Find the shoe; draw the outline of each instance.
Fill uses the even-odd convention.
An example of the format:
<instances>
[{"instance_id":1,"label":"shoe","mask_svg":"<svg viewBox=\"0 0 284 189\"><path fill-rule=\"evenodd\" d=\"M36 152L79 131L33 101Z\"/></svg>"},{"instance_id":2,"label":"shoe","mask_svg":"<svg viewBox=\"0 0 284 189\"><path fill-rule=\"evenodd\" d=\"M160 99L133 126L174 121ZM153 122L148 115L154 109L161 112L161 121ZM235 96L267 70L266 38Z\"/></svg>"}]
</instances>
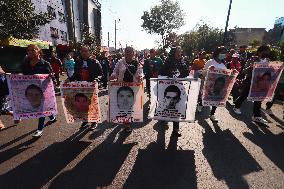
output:
<instances>
[{"instance_id":1,"label":"shoe","mask_svg":"<svg viewBox=\"0 0 284 189\"><path fill-rule=\"evenodd\" d=\"M197 111L200 112L202 111L202 106L198 105L197 106Z\"/></svg>"},{"instance_id":2,"label":"shoe","mask_svg":"<svg viewBox=\"0 0 284 189\"><path fill-rule=\"evenodd\" d=\"M216 115L211 115L210 118L211 121L217 123L218 123L219 120L214 116Z\"/></svg>"},{"instance_id":3,"label":"shoe","mask_svg":"<svg viewBox=\"0 0 284 189\"><path fill-rule=\"evenodd\" d=\"M83 122L81 125L80 129L84 129L88 127L89 126L87 122Z\"/></svg>"},{"instance_id":4,"label":"shoe","mask_svg":"<svg viewBox=\"0 0 284 189\"><path fill-rule=\"evenodd\" d=\"M98 124L96 123L92 123L91 126L90 130L95 130L97 128Z\"/></svg>"},{"instance_id":5,"label":"shoe","mask_svg":"<svg viewBox=\"0 0 284 189\"><path fill-rule=\"evenodd\" d=\"M43 131L41 130L37 130L33 135L33 137L38 138L42 136Z\"/></svg>"},{"instance_id":6,"label":"shoe","mask_svg":"<svg viewBox=\"0 0 284 189\"><path fill-rule=\"evenodd\" d=\"M233 108L233 110L236 114L241 115L241 113L240 109L236 108Z\"/></svg>"},{"instance_id":7,"label":"shoe","mask_svg":"<svg viewBox=\"0 0 284 189\"><path fill-rule=\"evenodd\" d=\"M51 124L56 122L57 120L55 116L53 119L49 120L50 125Z\"/></svg>"},{"instance_id":8,"label":"shoe","mask_svg":"<svg viewBox=\"0 0 284 189\"><path fill-rule=\"evenodd\" d=\"M174 130L173 129L172 134L177 137L181 137L182 136L180 132L178 131L180 130Z\"/></svg>"},{"instance_id":9,"label":"shoe","mask_svg":"<svg viewBox=\"0 0 284 189\"><path fill-rule=\"evenodd\" d=\"M269 122L261 117L254 117L253 115L252 120L253 121L258 123L262 123L265 124Z\"/></svg>"},{"instance_id":10,"label":"shoe","mask_svg":"<svg viewBox=\"0 0 284 189\"><path fill-rule=\"evenodd\" d=\"M265 113L269 115L274 115L271 109L268 109L264 110Z\"/></svg>"},{"instance_id":11,"label":"shoe","mask_svg":"<svg viewBox=\"0 0 284 189\"><path fill-rule=\"evenodd\" d=\"M129 126L125 126L125 129L124 130L128 133L132 132L132 128Z\"/></svg>"}]
</instances>

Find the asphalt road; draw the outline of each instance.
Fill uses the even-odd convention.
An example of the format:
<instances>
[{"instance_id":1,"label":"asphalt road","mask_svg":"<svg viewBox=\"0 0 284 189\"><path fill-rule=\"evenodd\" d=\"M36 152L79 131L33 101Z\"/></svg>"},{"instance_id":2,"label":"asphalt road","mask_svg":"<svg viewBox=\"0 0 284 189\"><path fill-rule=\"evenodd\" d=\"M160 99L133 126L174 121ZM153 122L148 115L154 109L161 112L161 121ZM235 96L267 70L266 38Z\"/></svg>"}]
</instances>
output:
<instances>
[{"instance_id":1,"label":"asphalt road","mask_svg":"<svg viewBox=\"0 0 284 189\"><path fill-rule=\"evenodd\" d=\"M60 97L57 97L59 113L57 122L46 127L42 137L36 141L31 137L37 126L37 120L24 120L15 127L11 116L0 116L6 127L0 134L0 189L10 189L24 188L28 189L47 188L55 189L92 188L127 188L164 189L169 188L176 189L183 188L187 189L196 188L204 189L211 188L221 189L225 188L238 189L252 188L259 189L284 189L284 137L283 104L279 103L272 107L275 116L263 115L270 121L268 125L251 123L252 109L252 103L246 102L241 109L244 113L240 116L236 116L233 112L231 103L227 103L226 108L217 108L216 117L220 119L219 124L213 124L209 119L209 108L204 108L202 112L196 115L196 123L181 123L181 129L182 137L178 138L171 136L172 128L172 122L167 130L156 121L147 119L147 108L149 104L146 97L144 108L144 123L133 124L134 130L129 135L124 132L121 127L106 122L107 106L107 91L103 90L99 93L103 120L95 131L85 130L79 130L80 123L67 124L65 120Z\"/></svg>"}]
</instances>

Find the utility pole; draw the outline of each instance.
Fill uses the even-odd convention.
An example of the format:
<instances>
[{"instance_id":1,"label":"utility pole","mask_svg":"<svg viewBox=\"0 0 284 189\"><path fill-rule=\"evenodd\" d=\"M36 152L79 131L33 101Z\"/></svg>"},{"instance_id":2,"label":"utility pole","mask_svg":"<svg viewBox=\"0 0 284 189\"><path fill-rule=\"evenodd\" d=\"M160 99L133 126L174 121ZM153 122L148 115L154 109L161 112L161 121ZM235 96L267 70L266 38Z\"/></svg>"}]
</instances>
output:
<instances>
[{"instance_id":1,"label":"utility pole","mask_svg":"<svg viewBox=\"0 0 284 189\"><path fill-rule=\"evenodd\" d=\"M109 36L109 31L108 33L108 48L109 46L110 39Z\"/></svg>"},{"instance_id":2,"label":"utility pole","mask_svg":"<svg viewBox=\"0 0 284 189\"><path fill-rule=\"evenodd\" d=\"M115 21L115 52L116 50L116 30L117 32L116 20Z\"/></svg>"},{"instance_id":3,"label":"utility pole","mask_svg":"<svg viewBox=\"0 0 284 189\"><path fill-rule=\"evenodd\" d=\"M226 23L224 35L223 41L223 45L227 44L226 43L227 37L227 31L228 25L230 14L231 8L232 0L230 0L229 8L228 11Z\"/></svg>"}]
</instances>

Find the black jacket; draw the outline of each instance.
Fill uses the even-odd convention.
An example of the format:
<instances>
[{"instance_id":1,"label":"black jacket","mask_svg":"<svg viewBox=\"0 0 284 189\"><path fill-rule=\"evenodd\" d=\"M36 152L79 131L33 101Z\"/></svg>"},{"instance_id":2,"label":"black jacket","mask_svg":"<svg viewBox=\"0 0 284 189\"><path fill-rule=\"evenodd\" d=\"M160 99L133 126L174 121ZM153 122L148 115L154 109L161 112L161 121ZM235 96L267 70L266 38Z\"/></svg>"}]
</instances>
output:
<instances>
[{"instance_id":1,"label":"black jacket","mask_svg":"<svg viewBox=\"0 0 284 189\"><path fill-rule=\"evenodd\" d=\"M98 76L102 76L103 75L102 70L102 68L100 64L97 60L89 58L88 59L84 61L87 61L88 70L89 74L88 82L93 82ZM79 60L75 62L74 73L72 77L71 76L70 81L82 81L82 80L81 76L80 71L83 65L83 61L84 60L80 59Z\"/></svg>"},{"instance_id":2,"label":"black jacket","mask_svg":"<svg viewBox=\"0 0 284 189\"><path fill-rule=\"evenodd\" d=\"M26 75L43 74L47 74L52 73L52 69L49 63L41 58L37 64L33 67L30 65L30 61L27 57L22 64L21 69L23 74Z\"/></svg>"},{"instance_id":3,"label":"black jacket","mask_svg":"<svg viewBox=\"0 0 284 189\"><path fill-rule=\"evenodd\" d=\"M172 59L168 58L165 62L165 63L162 68L160 74L163 76L167 76L171 78L175 75L176 70L178 70L180 73L179 78L184 78L188 76L189 74L189 70L187 65L183 62L181 60L179 61Z\"/></svg>"}]
</instances>

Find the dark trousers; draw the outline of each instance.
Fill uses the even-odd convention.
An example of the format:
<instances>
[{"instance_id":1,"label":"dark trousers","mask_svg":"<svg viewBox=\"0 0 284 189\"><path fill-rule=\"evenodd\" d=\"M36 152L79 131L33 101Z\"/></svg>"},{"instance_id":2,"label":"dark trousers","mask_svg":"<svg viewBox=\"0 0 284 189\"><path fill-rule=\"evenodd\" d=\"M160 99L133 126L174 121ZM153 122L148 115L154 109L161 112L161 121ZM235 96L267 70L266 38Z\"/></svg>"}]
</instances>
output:
<instances>
[{"instance_id":1,"label":"dark trousers","mask_svg":"<svg viewBox=\"0 0 284 189\"><path fill-rule=\"evenodd\" d=\"M108 79L108 73L106 73L108 72L104 73L104 75L101 80L102 81L102 85L105 89L107 87Z\"/></svg>"},{"instance_id":2,"label":"dark trousers","mask_svg":"<svg viewBox=\"0 0 284 189\"><path fill-rule=\"evenodd\" d=\"M179 130L179 122L173 122L173 130Z\"/></svg>"},{"instance_id":3,"label":"dark trousers","mask_svg":"<svg viewBox=\"0 0 284 189\"><path fill-rule=\"evenodd\" d=\"M150 88L150 78L146 78L146 89L148 94L150 94L151 93Z\"/></svg>"},{"instance_id":4,"label":"dark trousers","mask_svg":"<svg viewBox=\"0 0 284 189\"><path fill-rule=\"evenodd\" d=\"M273 98L273 99L271 102L267 102L266 105L266 109L271 109L271 108L273 105L275 101L275 98Z\"/></svg>"},{"instance_id":5,"label":"dark trousers","mask_svg":"<svg viewBox=\"0 0 284 189\"><path fill-rule=\"evenodd\" d=\"M241 94L236 100L235 103L235 108L239 109L244 101L245 101L248 96L250 88L250 85L246 85ZM257 101L253 102L253 113L254 117L260 117L261 115L261 110L260 112L261 106L261 101Z\"/></svg>"},{"instance_id":6,"label":"dark trousers","mask_svg":"<svg viewBox=\"0 0 284 189\"><path fill-rule=\"evenodd\" d=\"M214 115L216 111L217 107L216 106L212 106L212 108L210 114L210 115ZM199 106L203 106L202 103L202 97L203 96L199 95L198 100L198 104Z\"/></svg>"},{"instance_id":7,"label":"dark trousers","mask_svg":"<svg viewBox=\"0 0 284 189\"><path fill-rule=\"evenodd\" d=\"M45 118L46 117L40 117L38 123L38 130L41 130L39 131L43 130L43 129L45 125L44 126ZM48 116L50 120L56 119L55 118L55 116L51 115L52 116Z\"/></svg>"}]
</instances>

